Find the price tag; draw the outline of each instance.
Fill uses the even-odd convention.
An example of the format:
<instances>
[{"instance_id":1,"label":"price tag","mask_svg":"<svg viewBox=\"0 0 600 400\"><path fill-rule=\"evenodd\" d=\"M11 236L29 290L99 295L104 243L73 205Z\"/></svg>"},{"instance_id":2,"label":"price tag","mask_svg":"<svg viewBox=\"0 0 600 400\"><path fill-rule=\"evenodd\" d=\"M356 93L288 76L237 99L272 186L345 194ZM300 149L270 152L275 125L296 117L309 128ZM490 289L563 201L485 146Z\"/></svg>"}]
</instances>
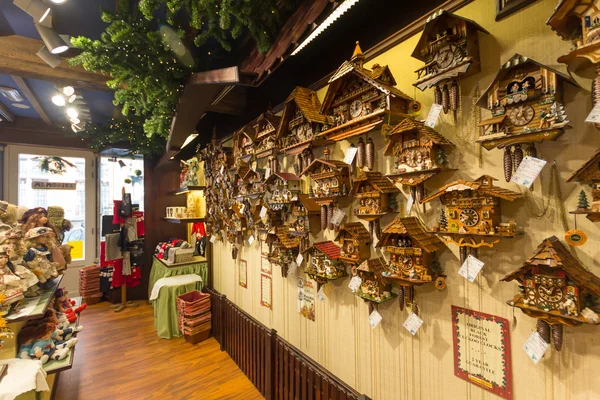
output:
<instances>
[{"instance_id":1,"label":"price tag","mask_svg":"<svg viewBox=\"0 0 600 400\"><path fill-rule=\"evenodd\" d=\"M261 217L259 218L264 218L266 216L268 209L266 207L262 206L259 216Z\"/></svg>"},{"instance_id":2,"label":"price tag","mask_svg":"<svg viewBox=\"0 0 600 400\"><path fill-rule=\"evenodd\" d=\"M222 165L220 169L220 174L223 175L224 169L224 165Z\"/></svg>"},{"instance_id":3,"label":"price tag","mask_svg":"<svg viewBox=\"0 0 600 400\"><path fill-rule=\"evenodd\" d=\"M271 173L271 169L270 168L266 168L265 171L265 180L270 177Z\"/></svg>"},{"instance_id":4,"label":"price tag","mask_svg":"<svg viewBox=\"0 0 600 400\"><path fill-rule=\"evenodd\" d=\"M379 241L379 240L376 234L373 234L373 241L372 245L373 249L376 249L377 245Z\"/></svg>"},{"instance_id":5,"label":"price tag","mask_svg":"<svg viewBox=\"0 0 600 400\"><path fill-rule=\"evenodd\" d=\"M411 313L408 317L403 324L404 328L408 330L412 335L415 335L422 325L423 321L420 317L413 313Z\"/></svg>"},{"instance_id":6,"label":"price tag","mask_svg":"<svg viewBox=\"0 0 600 400\"><path fill-rule=\"evenodd\" d=\"M549 346L549 344L545 342L537 331L534 331L529 337L523 346L523 349L534 363L537 365L547 350Z\"/></svg>"},{"instance_id":7,"label":"price tag","mask_svg":"<svg viewBox=\"0 0 600 400\"><path fill-rule=\"evenodd\" d=\"M406 212L409 213L410 213L411 210L413 205L414 205L414 198L412 194L412 192L406 204Z\"/></svg>"},{"instance_id":8,"label":"price tag","mask_svg":"<svg viewBox=\"0 0 600 400\"><path fill-rule=\"evenodd\" d=\"M336 226L339 226L344 218L345 216L345 212L340 209L336 207L333 211L333 215L331 221L332 224Z\"/></svg>"},{"instance_id":9,"label":"price tag","mask_svg":"<svg viewBox=\"0 0 600 400\"><path fill-rule=\"evenodd\" d=\"M325 286L326 285L322 286L317 294L317 298L322 301L323 301L327 300L327 296L328 297L324 291L324 288Z\"/></svg>"},{"instance_id":10,"label":"price tag","mask_svg":"<svg viewBox=\"0 0 600 400\"><path fill-rule=\"evenodd\" d=\"M430 128L434 128L437 123L438 120L441 112L443 108L442 105L438 104L432 104L427 118L424 124Z\"/></svg>"},{"instance_id":11,"label":"price tag","mask_svg":"<svg viewBox=\"0 0 600 400\"><path fill-rule=\"evenodd\" d=\"M252 244L255 240L254 236L253 235L249 235L251 236L248 239L248 241L249 245L253 245Z\"/></svg>"},{"instance_id":12,"label":"price tag","mask_svg":"<svg viewBox=\"0 0 600 400\"><path fill-rule=\"evenodd\" d=\"M298 265L294 262L291 262L288 267L288 275L295 275L297 270Z\"/></svg>"},{"instance_id":13,"label":"price tag","mask_svg":"<svg viewBox=\"0 0 600 400\"><path fill-rule=\"evenodd\" d=\"M216 239L217 239L216 235L211 235L210 239L210 243L215 243Z\"/></svg>"},{"instance_id":14,"label":"price tag","mask_svg":"<svg viewBox=\"0 0 600 400\"><path fill-rule=\"evenodd\" d=\"M256 171L257 167L257 163L258 162L254 161L251 166L251 169L254 171Z\"/></svg>"},{"instance_id":15,"label":"price tag","mask_svg":"<svg viewBox=\"0 0 600 400\"><path fill-rule=\"evenodd\" d=\"M598 104L597 102L588 116L585 120L585 122L594 123L600 123L600 101Z\"/></svg>"},{"instance_id":16,"label":"price tag","mask_svg":"<svg viewBox=\"0 0 600 400\"><path fill-rule=\"evenodd\" d=\"M296 263L299 267L301 265L303 261L303 257L302 253L299 253L296 259Z\"/></svg>"},{"instance_id":17,"label":"price tag","mask_svg":"<svg viewBox=\"0 0 600 400\"><path fill-rule=\"evenodd\" d=\"M354 291L355 293L359 289L362 282L362 280L360 277L356 276L354 276L350 281L348 286L354 294Z\"/></svg>"},{"instance_id":18,"label":"price tag","mask_svg":"<svg viewBox=\"0 0 600 400\"><path fill-rule=\"evenodd\" d=\"M245 203L242 203L242 205L239 212L241 214L243 214L245 209Z\"/></svg>"},{"instance_id":19,"label":"price tag","mask_svg":"<svg viewBox=\"0 0 600 400\"><path fill-rule=\"evenodd\" d=\"M515 174L512 176L511 181L512 182L525 187L530 188L535 180L541 172L547 161L532 157L528 156L523 159L518 168Z\"/></svg>"},{"instance_id":20,"label":"price tag","mask_svg":"<svg viewBox=\"0 0 600 400\"><path fill-rule=\"evenodd\" d=\"M368 319L370 324L372 327L373 328L377 327L382 320L382 316L377 312L379 311L375 310L370 314Z\"/></svg>"},{"instance_id":21,"label":"price tag","mask_svg":"<svg viewBox=\"0 0 600 400\"><path fill-rule=\"evenodd\" d=\"M467 279L471 282L475 282L474 281L480 272L484 265L482 261L471 255L469 255L457 273Z\"/></svg>"},{"instance_id":22,"label":"price tag","mask_svg":"<svg viewBox=\"0 0 600 400\"><path fill-rule=\"evenodd\" d=\"M357 147L350 147L346 152L345 156L344 161L346 164L352 164L353 161L357 153L358 149Z\"/></svg>"}]
</instances>

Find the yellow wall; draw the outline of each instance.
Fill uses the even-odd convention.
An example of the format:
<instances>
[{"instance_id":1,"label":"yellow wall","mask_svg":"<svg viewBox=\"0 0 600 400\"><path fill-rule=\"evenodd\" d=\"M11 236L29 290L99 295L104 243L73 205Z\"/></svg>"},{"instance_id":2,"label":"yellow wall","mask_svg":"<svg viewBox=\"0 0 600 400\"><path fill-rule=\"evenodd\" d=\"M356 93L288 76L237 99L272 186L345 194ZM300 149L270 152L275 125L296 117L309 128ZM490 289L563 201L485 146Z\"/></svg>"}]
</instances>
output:
<instances>
[{"instance_id":1,"label":"yellow wall","mask_svg":"<svg viewBox=\"0 0 600 400\"><path fill-rule=\"evenodd\" d=\"M260 255L258 242L241 250L239 257L248 261L248 289L238 286L237 263L231 260L231 244L215 243L215 287L264 324L277 330L280 335L358 390L376 399L494 399L499 398L454 376L450 306L456 305L507 318L511 321L511 334L515 399L591 399L600 397L600 391L594 377L600 367L600 341L594 340L600 332L596 327L565 328L564 346L560 353L550 350L539 366L534 366L521 348L536 322L516 309L514 314L518 324L513 325L513 311L505 302L517 292L516 283L499 283L502 277L520 266L544 238L554 235L562 238L563 232L556 203L552 203L548 214L541 218L536 217L549 189L550 165L556 159L567 209L575 209L581 185L563 183L600 145L600 132L583 121L591 109L589 86L595 70L591 67L574 76L584 89L566 88L566 109L573 128L557 141L538 145L538 156L550 162L534 185L533 198L503 205L504 217L514 219L527 233L514 240L507 240L493 249L480 250L480 257L486 264L476 283L469 283L457 274L459 266L457 247L452 246L440 257L448 275L448 288L442 292L430 287L417 288L417 295L424 325L414 338L402 326L408 311L400 312L397 302L391 301L379 307L384 320L375 330L369 326L367 304L353 296L347 287L348 279L336 282L332 296L325 303L316 299L316 322L310 322L297 313L296 277L282 278L278 267L273 265L273 311L260 306ZM516 52L562 71L566 69L555 60L570 47L544 24L556 5L557 0L541 0L498 23L494 22L495 0L476 0L456 13L474 20L489 31L491 35L481 35L482 72L462 82L462 121L455 128L451 115L443 115L436 129L458 146L450 156L450 163L460 171L435 177L425 184L429 192L451 180L462 178L472 180L485 172L500 179L499 185L519 191L516 185L503 182L502 151L483 151L483 168L478 167L478 152L470 122L472 95L476 83L483 91L501 65ZM398 82L398 88L411 95L415 94L411 84L416 78L414 72L422 63L410 57L417 40L417 35L366 64L388 64ZM599 245L600 227L580 217L577 225L589 235L588 243L577 250L578 257L600 277ZM377 171L389 172L393 159L382 155L382 140L376 131ZM435 202L423 213L418 213L430 227L437 221L439 203ZM417 99L423 103L423 118L427 115L432 101L432 90L416 93ZM341 142L335 146L333 156L341 160L349 142ZM354 40L348 37L348 47L340 50L351 56ZM334 238L331 233L311 238L315 241ZM284 170L291 170L291 156L284 162ZM317 149L315 156L320 157L323 149ZM382 220L382 227L392 219Z\"/></svg>"}]
</instances>

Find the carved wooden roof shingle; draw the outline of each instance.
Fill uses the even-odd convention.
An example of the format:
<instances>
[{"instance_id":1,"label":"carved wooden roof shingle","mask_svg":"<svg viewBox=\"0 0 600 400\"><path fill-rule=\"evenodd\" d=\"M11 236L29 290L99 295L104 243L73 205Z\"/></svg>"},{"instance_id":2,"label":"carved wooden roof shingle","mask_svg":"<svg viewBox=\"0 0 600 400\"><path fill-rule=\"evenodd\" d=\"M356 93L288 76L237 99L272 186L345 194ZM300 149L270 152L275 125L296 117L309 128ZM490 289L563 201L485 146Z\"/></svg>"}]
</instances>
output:
<instances>
[{"instance_id":1,"label":"carved wooden roof shingle","mask_svg":"<svg viewBox=\"0 0 600 400\"><path fill-rule=\"evenodd\" d=\"M270 175L265 182L265 183L269 184L273 182L277 178L281 179L285 181L299 181L300 177L292 173L280 172L275 172Z\"/></svg>"},{"instance_id":2,"label":"carved wooden roof shingle","mask_svg":"<svg viewBox=\"0 0 600 400\"><path fill-rule=\"evenodd\" d=\"M384 151L384 155L391 155L395 142L399 141L405 133L415 132L428 138L434 143L438 145L445 145L455 147L454 144L430 127L426 126L424 122L414 120L410 118L406 118L393 128L388 135L389 139Z\"/></svg>"},{"instance_id":3,"label":"carved wooden roof shingle","mask_svg":"<svg viewBox=\"0 0 600 400\"><path fill-rule=\"evenodd\" d=\"M397 218L388 225L382 232L382 239L378 242L377 247L384 247L387 243L387 239L392 235L407 235L416 243L416 247L418 247L429 253L432 253L444 249L445 247L444 243L435 235L429 232L417 217L407 217L405 218Z\"/></svg>"},{"instance_id":4,"label":"carved wooden roof shingle","mask_svg":"<svg viewBox=\"0 0 600 400\"><path fill-rule=\"evenodd\" d=\"M600 170L600 149L598 149L590 159L585 163L568 178L566 182L570 182L576 178L579 178L581 181L588 182L585 176L579 176L583 174L585 175L588 173L593 174L597 174ZM590 170L591 167L594 170Z\"/></svg>"},{"instance_id":5,"label":"carved wooden roof shingle","mask_svg":"<svg viewBox=\"0 0 600 400\"><path fill-rule=\"evenodd\" d=\"M388 178L387 178L381 173L377 171L363 171L359 176L355 178L352 191L352 195L356 195L361 187L362 183L367 182L373 186L375 190L381 193L398 193L399 189L392 184Z\"/></svg>"},{"instance_id":6,"label":"carved wooden roof shingle","mask_svg":"<svg viewBox=\"0 0 600 400\"><path fill-rule=\"evenodd\" d=\"M386 263L383 257L378 258L366 260L358 266L357 270L361 271L371 273L377 277L382 278L382 273L386 271Z\"/></svg>"},{"instance_id":7,"label":"carved wooden roof shingle","mask_svg":"<svg viewBox=\"0 0 600 400\"><path fill-rule=\"evenodd\" d=\"M337 160L316 159L312 161L310 165L305 168L303 172L302 170L301 176L304 176L320 164L324 164L328 166L336 169L339 171L343 170L345 168L349 168L349 165L342 161L338 160Z\"/></svg>"},{"instance_id":8,"label":"carved wooden roof shingle","mask_svg":"<svg viewBox=\"0 0 600 400\"><path fill-rule=\"evenodd\" d=\"M328 259L334 260L339 258L341 253L341 248L332 241L322 241L324 242L319 242L312 244L314 245L310 247L306 250L309 251L314 248L320 251L325 254Z\"/></svg>"},{"instance_id":9,"label":"carved wooden roof shingle","mask_svg":"<svg viewBox=\"0 0 600 400\"><path fill-rule=\"evenodd\" d=\"M292 92L285 101L287 107L289 103L294 102L309 121L319 123L325 123L327 117L320 113L321 103L315 91L303 87L297 86ZM283 118L280 123L284 123Z\"/></svg>"},{"instance_id":10,"label":"carved wooden roof shingle","mask_svg":"<svg viewBox=\"0 0 600 400\"><path fill-rule=\"evenodd\" d=\"M308 194L298 194L298 199L300 202L309 213L320 213L321 208L320 205L311 199L310 198Z\"/></svg>"},{"instance_id":11,"label":"carved wooden roof shingle","mask_svg":"<svg viewBox=\"0 0 600 400\"><path fill-rule=\"evenodd\" d=\"M347 223L341 226L335 240L337 241L344 233L348 233L356 240L360 243L365 242L371 242L371 238L368 231L361 222L350 222L352 223Z\"/></svg>"},{"instance_id":12,"label":"carved wooden roof shingle","mask_svg":"<svg viewBox=\"0 0 600 400\"><path fill-rule=\"evenodd\" d=\"M521 197L520 193L515 192L493 185L486 185L482 184L482 180L489 179L491 181L496 179L486 175L484 175L473 182L462 180L457 180L441 187L438 191L423 199L422 204L433 200L448 192L451 192L457 190L465 190L469 189L474 190L478 190L480 193L489 195L510 201L514 200Z\"/></svg>"},{"instance_id":13,"label":"carved wooden roof shingle","mask_svg":"<svg viewBox=\"0 0 600 400\"><path fill-rule=\"evenodd\" d=\"M285 225L280 225L276 227L275 234L285 248L289 249L298 247L300 239L296 237L289 236L289 227Z\"/></svg>"}]
</instances>

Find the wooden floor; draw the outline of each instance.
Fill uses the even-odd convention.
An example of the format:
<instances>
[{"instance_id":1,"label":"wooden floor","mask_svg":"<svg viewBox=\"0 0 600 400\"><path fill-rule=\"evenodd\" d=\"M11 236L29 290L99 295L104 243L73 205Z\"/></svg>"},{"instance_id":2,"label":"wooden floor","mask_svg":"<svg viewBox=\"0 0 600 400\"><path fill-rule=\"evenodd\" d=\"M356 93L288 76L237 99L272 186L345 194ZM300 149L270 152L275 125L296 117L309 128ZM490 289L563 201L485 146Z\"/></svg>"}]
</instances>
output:
<instances>
[{"instance_id":1,"label":"wooden floor","mask_svg":"<svg viewBox=\"0 0 600 400\"><path fill-rule=\"evenodd\" d=\"M186 400L191 399L241 399L250 400L263 398L228 355L220 350L218 343L212 338L196 345L189 344L182 338L158 339L153 327L153 310L151 305L140 301L138 307L126 309L116 314L105 302L87 308L80 319L84 329L79 335L73 368L60 374L55 400L99 400L122 399L131 400L162 399Z\"/></svg>"}]
</instances>

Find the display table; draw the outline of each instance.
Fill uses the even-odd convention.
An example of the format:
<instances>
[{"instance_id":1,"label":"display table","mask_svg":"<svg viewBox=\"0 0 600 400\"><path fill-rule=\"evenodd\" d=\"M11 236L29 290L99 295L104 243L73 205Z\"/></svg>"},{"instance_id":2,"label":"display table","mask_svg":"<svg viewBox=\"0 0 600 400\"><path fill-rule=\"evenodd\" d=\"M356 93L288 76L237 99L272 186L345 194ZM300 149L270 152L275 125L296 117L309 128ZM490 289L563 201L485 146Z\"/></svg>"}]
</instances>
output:
<instances>
[{"instance_id":1,"label":"display table","mask_svg":"<svg viewBox=\"0 0 600 400\"><path fill-rule=\"evenodd\" d=\"M208 269L208 265L206 261L194 261L187 263L168 265L155 257L154 258L149 280L149 298L155 283L160 279L173 276L192 274L198 275L202 278L202 282L196 282L184 285L162 287L159 297L155 300L151 302L154 308L154 325L159 337L167 339L182 336L178 328L178 322L176 300L177 296L193 290L201 290L203 286L203 282L207 281Z\"/></svg>"}]
</instances>

